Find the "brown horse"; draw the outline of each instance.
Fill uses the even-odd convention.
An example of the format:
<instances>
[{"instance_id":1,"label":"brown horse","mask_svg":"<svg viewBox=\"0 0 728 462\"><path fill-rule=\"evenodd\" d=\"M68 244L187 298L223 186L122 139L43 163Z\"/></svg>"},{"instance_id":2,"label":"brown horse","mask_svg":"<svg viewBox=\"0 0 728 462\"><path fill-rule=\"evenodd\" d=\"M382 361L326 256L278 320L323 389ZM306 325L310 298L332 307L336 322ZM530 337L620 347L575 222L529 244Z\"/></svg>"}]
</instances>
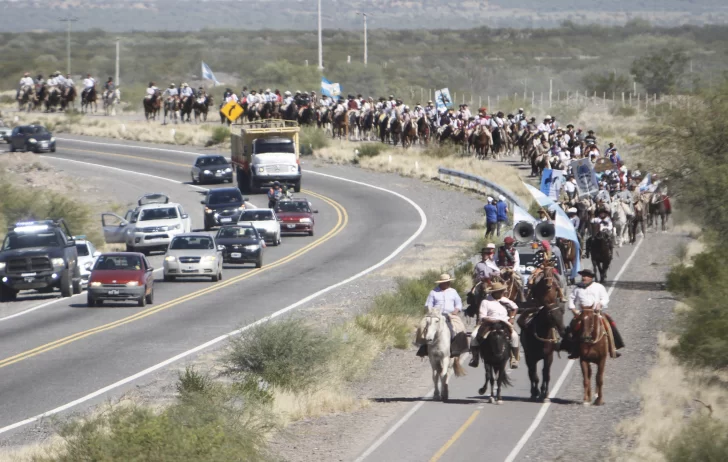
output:
<instances>
[{"instance_id":1,"label":"brown horse","mask_svg":"<svg viewBox=\"0 0 728 462\"><path fill-rule=\"evenodd\" d=\"M143 105L145 113L145 118L147 121L151 119L155 120L160 111L161 105L161 100L158 90L155 95L146 97L143 100Z\"/></svg>"},{"instance_id":2,"label":"brown horse","mask_svg":"<svg viewBox=\"0 0 728 462\"><path fill-rule=\"evenodd\" d=\"M571 272L572 269L576 263L576 247L574 242L570 240L561 238L557 238L557 245L561 251L564 262L565 267L565 271L567 274Z\"/></svg>"},{"instance_id":3,"label":"brown horse","mask_svg":"<svg viewBox=\"0 0 728 462\"><path fill-rule=\"evenodd\" d=\"M482 160L486 159L489 151L492 147L492 138L490 133L487 129L480 125L474 132L472 136L473 140L472 143L475 149L475 153L477 158Z\"/></svg>"},{"instance_id":4,"label":"brown horse","mask_svg":"<svg viewBox=\"0 0 728 462\"><path fill-rule=\"evenodd\" d=\"M610 243L611 239L610 235L603 231L598 233L588 240L587 247L587 253L591 255L591 259L593 267L594 273L599 275L599 280L602 284L605 281L613 256Z\"/></svg>"},{"instance_id":5,"label":"brown horse","mask_svg":"<svg viewBox=\"0 0 728 462\"><path fill-rule=\"evenodd\" d=\"M424 116L417 119L417 132L420 144L428 145L430 138L431 131L430 124L426 116Z\"/></svg>"},{"instance_id":6,"label":"brown horse","mask_svg":"<svg viewBox=\"0 0 728 462\"><path fill-rule=\"evenodd\" d=\"M583 405L590 405L592 400L591 379L591 364L597 364L596 381L596 390L597 398L594 405L604 405L603 385L606 360L610 353L610 335L605 318L591 307L583 307L581 312L575 319L575 326L574 330L580 332L579 339L579 347L580 363L583 376L584 393L583 400Z\"/></svg>"},{"instance_id":7,"label":"brown horse","mask_svg":"<svg viewBox=\"0 0 728 462\"><path fill-rule=\"evenodd\" d=\"M349 120L348 115L346 110L342 112L334 113L333 117L332 128L332 137L336 139L337 135L340 139L346 139L348 135L348 124Z\"/></svg>"},{"instance_id":8,"label":"brown horse","mask_svg":"<svg viewBox=\"0 0 728 462\"><path fill-rule=\"evenodd\" d=\"M412 120L408 120L404 126L401 137L402 143L403 148L407 148L413 144L417 137L417 128L415 124Z\"/></svg>"},{"instance_id":9,"label":"brown horse","mask_svg":"<svg viewBox=\"0 0 728 462\"><path fill-rule=\"evenodd\" d=\"M75 86L71 86L65 90L62 96L61 101L61 109L65 111L69 108L74 109L75 104L74 104L77 94Z\"/></svg>"}]
</instances>

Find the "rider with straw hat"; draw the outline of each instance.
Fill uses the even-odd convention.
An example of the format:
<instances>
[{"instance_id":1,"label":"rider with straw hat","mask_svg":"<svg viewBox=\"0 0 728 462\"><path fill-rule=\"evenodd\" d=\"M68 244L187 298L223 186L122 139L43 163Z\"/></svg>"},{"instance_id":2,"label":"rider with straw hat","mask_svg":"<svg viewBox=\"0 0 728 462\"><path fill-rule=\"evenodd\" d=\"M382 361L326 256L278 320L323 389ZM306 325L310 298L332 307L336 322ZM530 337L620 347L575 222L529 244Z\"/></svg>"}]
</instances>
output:
<instances>
[{"instance_id":1,"label":"rider with straw hat","mask_svg":"<svg viewBox=\"0 0 728 462\"><path fill-rule=\"evenodd\" d=\"M456 289L452 288L451 285L454 280L449 274L443 273L435 283L438 285L429 293L424 307L428 310L437 309L443 314L445 318L451 333L451 339L454 339L457 334L465 332L465 327L462 321L458 315L462 310L462 301ZM416 355L422 357L427 356L427 344L422 344ZM421 333L418 331L417 339L421 338Z\"/></svg>"},{"instance_id":2,"label":"rider with straw hat","mask_svg":"<svg viewBox=\"0 0 728 462\"><path fill-rule=\"evenodd\" d=\"M490 326L498 322L502 322L509 326L510 330L511 356L511 368L518 368L519 352L519 347L518 336L513 326L513 322L519 307L512 301L504 296L507 286L500 282L496 282L486 290L487 296L480 304L479 311L480 326L475 332L471 339L471 349L472 359L469 364L472 367L477 367L479 363L479 350L478 346L480 341L486 334Z\"/></svg>"}]
</instances>

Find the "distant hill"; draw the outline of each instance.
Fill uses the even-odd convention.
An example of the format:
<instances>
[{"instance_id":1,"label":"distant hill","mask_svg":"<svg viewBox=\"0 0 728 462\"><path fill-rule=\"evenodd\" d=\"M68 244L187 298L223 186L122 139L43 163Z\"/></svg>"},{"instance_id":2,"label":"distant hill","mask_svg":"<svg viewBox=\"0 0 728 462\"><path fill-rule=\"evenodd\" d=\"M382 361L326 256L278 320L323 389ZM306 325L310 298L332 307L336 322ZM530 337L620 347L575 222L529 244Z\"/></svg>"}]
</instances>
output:
<instances>
[{"instance_id":1,"label":"distant hill","mask_svg":"<svg viewBox=\"0 0 728 462\"><path fill-rule=\"evenodd\" d=\"M483 26L524 28L553 27L565 21L580 23L592 22L607 25L622 24L631 19L645 18L655 25L669 26L683 24L728 24L728 2L719 0L506 0L322 0L324 27L328 29L352 29L361 27L361 18L356 15L357 10L369 14L369 25L373 28L404 29L460 29ZM20 32L36 30L59 30L65 26L57 20L68 15L79 19L73 26L77 31L98 28L112 33L136 30L191 30L226 28L231 29L312 29L316 27L316 0L19 0L0 0L0 30L7 32Z\"/></svg>"}]
</instances>

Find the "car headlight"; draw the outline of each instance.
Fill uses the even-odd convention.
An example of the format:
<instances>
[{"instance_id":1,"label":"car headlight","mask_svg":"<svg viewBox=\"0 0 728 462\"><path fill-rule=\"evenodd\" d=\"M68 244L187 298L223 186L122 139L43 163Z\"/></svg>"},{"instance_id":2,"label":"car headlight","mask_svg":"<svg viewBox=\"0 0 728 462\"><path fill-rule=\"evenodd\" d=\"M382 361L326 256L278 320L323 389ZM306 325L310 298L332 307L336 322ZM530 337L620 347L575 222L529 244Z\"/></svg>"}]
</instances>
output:
<instances>
[{"instance_id":1,"label":"car headlight","mask_svg":"<svg viewBox=\"0 0 728 462\"><path fill-rule=\"evenodd\" d=\"M227 174L228 173L232 172L232 169L231 168L227 168L224 170Z\"/></svg>"},{"instance_id":2,"label":"car headlight","mask_svg":"<svg viewBox=\"0 0 728 462\"><path fill-rule=\"evenodd\" d=\"M247 250L252 250L250 251L256 250L261 246L257 245L246 245L244 248Z\"/></svg>"},{"instance_id":3,"label":"car headlight","mask_svg":"<svg viewBox=\"0 0 728 462\"><path fill-rule=\"evenodd\" d=\"M65 266L65 261L62 259L64 258L52 258L51 260L52 266L58 267L63 266Z\"/></svg>"},{"instance_id":4,"label":"car headlight","mask_svg":"<svg viewBox=\"0 0 728 462\"><path fill-rule=\"evenodd\" d=\"M213 173L209 170L204 170L203 173L206 174L210 174Z\"/></svg>"},{"instance_id":5,"label":"car headlight","mask_svg":"<svg viewBox=\"0 0 728 462\"><path fill-rule=\"evenodd\" d=\"M28 141L30 143L37 143L37 140L33 138L29 138Z\"/></svg>"},{"instance_id":6,"label":"car headlight","mask_svg":"<svg viewBox=\"0 0 728 462\"><path fill-rule=\"evenodd\" d=\"M291 166L289 167L291 172L295 172L297 171L297 167L293 166Z\"/></svg>"},{"instance_id":7,"label":"car headlight","mask_svg":"<svg viewBox=\"0 0 728 462\"><path fill-rule=\"evenodd\" d=\"M300 223L310 223L313 221L309 218L302 218L298 221L300 221Z\"/></svg>"},{"instance_id":8,"label":"car headlight","mask_svg":"<svg viewBox=\"0 0 728 462\"><path fill-rule=\"evenodd\" d=\"M4 271L6 267L6 263L4 262L0 262L0 271Z\"/></svg>"},{"instance_id":9,"label":"car headlight","mask_svg":"<svg viewBox=\"0 0 728 462\"><path fill-rule=\"evenodd\" d=\"M217 257L215 256L210 255L202 257L202 261L209 262L215 261Z\"/></svg>"},{"instance_id":10,"label":"car headlight","mask_svg":"<svg viewBox=\"0 0 728 462\"><path fill-rule=\"evenodd\" d=\"M168 226L168 230L175 230L180 229L181 226L178 224L179 225Z\"/></svg>"},{"instance_id":11,"label":"car headlight","mask_svg":"<svg viewBox=\"0 0 728 462\"><path fill-rule=\"evenodd\" d=\"M51 143L54 143L56 141L55 137L51 137L50 140Z\"/></svg>"},{"instance_id":12,"label":"car headlight","mask_svg":"<svg viewBox=\"0 0 728 462\"><path fill-rule=\"evenodd\" d=\"M102 283L100 282L91 282L90 285L92 287L98 287L102 286Z\"/></svg>"},{"instance_id":13,"label":"car headlight","mask_svg":"<svg viewBox=\"0 0 728 462\"><path fill-rule=\"evenodd\" d=\"M263 173L265 170L265 168L263 167L259 167L259 173Z\"/></svg>"},{"instance_id":14,"label":"car headlight","mask_svg":"<svg viewBox=\"0 0 728 462\"><path fill-rule=\"evenodd\" d=\"M239 211L243 211L245 210L245 206L244 205L238 208Z\"/></svg>"},{"instance_id":15,"label":"car headlight","mask_svg":"<svg viewBox=\"0 0 728 462\"><path fill-rule=\"evenodd\" d=\"M168 262L176 261L176 257L174 256L166 256L165 259L165 261L170 261Z\"/></svg>"},{"instance_id":16,"label":"car headlight","mask_svg":"<svg viewBox=\"0 0 728 462\"><path fill-rule=\"evenodd\" d=\"M205 207L205 213L209 214L214 212L214 210L209 208Z\"/></svg>"},{"instance_id":17,"label":"car headlight","mask_svg":"<svg viewBox=\"0 0 728 462\"><path fill-rule=\"evenodd\" d=\"M126 283L126 286L131 287L139 286L139 282L137 281L130 281Z\"/></svg>"}]
</instances>

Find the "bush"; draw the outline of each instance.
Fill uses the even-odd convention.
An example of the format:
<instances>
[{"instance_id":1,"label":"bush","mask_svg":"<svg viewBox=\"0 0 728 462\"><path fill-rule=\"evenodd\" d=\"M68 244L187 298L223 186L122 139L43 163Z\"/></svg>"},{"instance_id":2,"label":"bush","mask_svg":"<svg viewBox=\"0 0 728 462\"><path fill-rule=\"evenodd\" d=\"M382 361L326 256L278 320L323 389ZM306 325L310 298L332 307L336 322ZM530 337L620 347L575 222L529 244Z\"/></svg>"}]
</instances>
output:
<instances>
[{"instance_id":1,"label":"bush","mask_svg":"<svg viewBox=\"0 0 728 462\"><path fill-rule=\"evenodd\" d=\"M666 445L659 448L668 462L690 462L695 461L716 462L728 460L728 424L707 416L701 416L692 419L684 428L682 432Z\"/></svg>"},{"instance_id":2,"label":"bush","mask_svg":"<svg viewBox=\"0 0 728 462\"><path fill-rule=\"evenodd\" d=\"M230 138L230 131L229 127L223 126L217 126L212 129L211 137L205 145L210 146L224 143L226 141Z\"/></svg>"},{"instance_id":3,"label":"bush","mask_svg":"<svg viewBox=\"0 0 728 462\"><path fill-rule=\"evenodd\" d=\"M456 154L458 149L456 146L449 142L442 143L432 142L421 153L425 156L433 158L442 159L450 157Z\"/></svg>"},{"instance_id":4,"label":"bush","mask_svg":"<svg viewBox=\"0 0 728 462\"><path fill-rule=\"evenodd\" d=\"M185 372L178 374L177 390L180 395L185 395L195 393L202 393L210 390L213 382L209 376L198 373L193 367L189 366L185 368Z\"/></svg>"},{"instance_id":5,"label":"bush","mask_svg":"<svg viewBox=\"0 0 728 462\"><path fill-rule=\"evenodd\" d=\"M634 117L637 113L637 109L631 106L620 106L618 105L613 107L609 111L611 115L621 117Z\"/></svg>"},{"instance_id":6,"label":"bush","mask_svg":"<svg viewBox=\"0 0 728 462\"><path fill-rule=\"evenodd\" d=\"M358 157L374 157L390 148L386 144L374 142L376 143L370 143L364 144L357 148L358 150Z\"/></svg>"},{"instance_id":7,"label":"bush","mask_svg":"<svg viewBox=\"0 0 728 462\"><path fill-rule=\"evenodd\" d=\"M225 361L230 371L234 372L255 374L272 386L293 392L305 390L324 380L327 363L337 350L338 342L306 325L303 321L290 319L274 323L263 323L251 329L242 336L234 337L230 342L231 350Z\"/></svg>"},{"instance_id":8,"label":"bush","mask_svg":"<svg viewBox=\"0 0 728 462\"><path fill-rule=\"evenodd\" d=\"M300 147L302 155L310 155L314 152L329 146L330 140L324 131L314 127L307 126L302 128L300 135Z\"/></svg>"}]
</instances>

